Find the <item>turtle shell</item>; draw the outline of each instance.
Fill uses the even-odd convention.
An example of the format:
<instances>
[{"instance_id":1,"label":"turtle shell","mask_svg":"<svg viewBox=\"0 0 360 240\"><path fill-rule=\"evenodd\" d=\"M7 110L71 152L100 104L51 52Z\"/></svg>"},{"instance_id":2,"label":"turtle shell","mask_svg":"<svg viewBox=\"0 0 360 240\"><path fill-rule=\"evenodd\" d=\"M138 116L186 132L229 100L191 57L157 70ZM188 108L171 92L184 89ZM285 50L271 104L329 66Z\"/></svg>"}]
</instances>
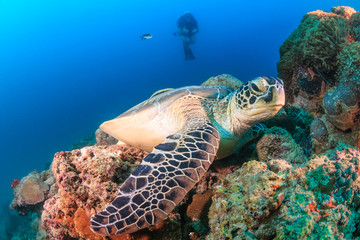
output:
<instances>
[{"instance_id":1,"label":"turtle shell","mask_svg":"<svg viewBox=\"0 0 360 240\"><path fill-rule=\"evenodd\" d=\"M177 116L187 111L180 110L180 109L187 106L178 104L178 100L189 95L193 95L208 99L217 100L222 99L234 90L223 86L190 86L167 91L158 94L144 101L125 112L114 119L103 123L100 127L101 129L110 135L124 142L150 152L153 147L163 142L166 137L181 130L184 126L184 123L179 120L181 116L177 119L173 116ZM168 114L168 110L172 105L171 110L174 114ZM179 114L175 113L179 109Z\"/></svg>"}]
</instances>

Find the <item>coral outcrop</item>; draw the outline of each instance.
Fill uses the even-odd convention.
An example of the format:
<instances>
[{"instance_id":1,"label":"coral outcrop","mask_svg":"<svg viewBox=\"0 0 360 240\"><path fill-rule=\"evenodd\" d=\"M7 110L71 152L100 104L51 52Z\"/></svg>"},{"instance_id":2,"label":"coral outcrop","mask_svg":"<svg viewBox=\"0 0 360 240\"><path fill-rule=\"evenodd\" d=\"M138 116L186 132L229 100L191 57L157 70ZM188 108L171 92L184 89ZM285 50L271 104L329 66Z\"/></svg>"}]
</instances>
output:
<instances>
[{"instance_id":1,"label":"coral outcrop","mask_svg":"<svg viewBox=\"0 0 360 240\"><path fill-rule=\"evenodd\" d=\"M347 19L340 15L333 13L329 13L318 10L318 11L308 13L303 18L298 28L292 32L288 39L280 46L280 59L278 66L279 77L285 80L285 85L287 100L292 102L298 94L307 96L320 97L327 85L333 85L337 80L331 77L337 71L337 55L340 50L342 44L347 41Z\"/></svg>"},{"instance_id":2,"label":"coral outcrop","mask_svg":"<svg viewBox=\"0 0 360 240\"><path fill-rule=\"evenodd\" d=\"M55 185L54 187L55 180L51 172L52 171L45 171L40 174L36 171L33 171L21 180L14 188L14 198L9 208L16 210L20 215L25 215L30 211L34 212L42 210L42 205L44 202L44 200L50 197L55 194L57 190Z\"/></svg>"},{"instance_id":3,"label":"coral outcrop","mask_svg":"<svg viewBox=\"0 0 360 240\"><path fill-rule=\"evenodd\" d=\"M97 145L110 145L117 144L118 142L118 140L111 136L106 133L100 129L97 129L95 133Z\"/></svg>"},{"instance_id":4,"label":"coral outcrop","mask_svg":"<svg viewBox=\"0 0 360 240\"><path fill-rule=\"evenodd\" d=\"M41 229L46 233L46 237L39 237L39 239L89 239L100 240L108 238L93 233L90 229L90 216L99 211L113 200L117 194L119 185L125 180L146 155L142 150L128 146L113 145L109 146L92 146L65 152L60 152L55 155L52 165L52 168L58 189L57 194L45 201L41 218ZM179 239L181 233L175 216L161 224L166 226L150 233L145 231L131 235L115 236L110 239L146 239L153 234L160 234L165 237L160 239Z\"/></svg>"},{"instance_id":5,"label":"coral outcrop","mask_svg":"<svg viewBox=\"0 0 360 240\"><path fill-rule=\"evenodd\" d=\"M358 177L360 170L360 154L358 150L341 145L338 150L334 150L313 158L302 167L297 167L288 162L284 164L284 160L275 160L266 163L255 161L247 162L238 170L224 178L222 184L217 188L213 197L213 202L209 212L211 232L206 239L338 239L351 239L359 234L356 227L360 222L358 208L360 192L360 181Z\"/></svg>"},{"instance_id":6,"label":"coral outcrop","mask_svg":"<svg viewBox=\"0 0 360 240\"><path fill-rule=\"evenodd\" d=\"M350 34L352 37L352 39L350 40L360 41L360 14L359 12L355 12L357 13L352 14L350 18Z\"/></svg>"},{"instance_id":7,"label":"coral outcrop","mask_svg":"<svg viewBox=\"0 0 360 240\"><path fill-rule=\"evenodd\" d=\"M317 11L306 14L297 29L293 31L289 37L280 48L280 60L278 64L279 76L284 79L287 96L287 106L298 106L308 111L316 118L311 126L313 149L316 153L330 149L333 145L334 139L340 140L339 136L345 137L344 142L354 146L359 145L358 136L360 109L360 72L359 13L349 7L332 7L331 12Z\"/></svg>"},{"instance_id":8,"label":"coral outcrop","mask_svg":"<svg viewBox=\"0 0 360 240\"><path fill-rule=\"evenodd\" d=\"M53 197L46 200L41 219L43 229L51 236L56 239L77 238L98 239L102 239L102 236L97 236L90 231L90 215L100 208L107 204L116 196L118 185L124 181L139 162L144 156L143 152L134 148L126 148L122 146L112 145L114 146L99 146L87 147L69 152L60 152L55 155L52 165L52 169L59 189L57 194Z\"/></svg>"},{"instance_id":9,"label":"coral outcrop","mask_svg":"<svg viewBox=\"0 0 360 240\"><path fill-rule=\"evenodd\" d=\"M222 74L214 77L210 77L208 80L201 84L203 86L225 86L229 87L234 90L235 90L241 86L242 84L242 82L233 76L229 74Z\"/></svg>"},{"instance_id":10,"label":"coral outcrop","mask_svg":"<svg viewBox=\"0 0 360 240\"><path fill-rule=\"evenodd\" d=\"M269 161L273 159L283 159L291 163L295 163L300 164L304 163L306 160L303 150L295 141L289 133L285 129L274 127L268 130L267 130L265 135L259 140L256 146L259 161L265 162Z\"/></svg>"}]
</instances>

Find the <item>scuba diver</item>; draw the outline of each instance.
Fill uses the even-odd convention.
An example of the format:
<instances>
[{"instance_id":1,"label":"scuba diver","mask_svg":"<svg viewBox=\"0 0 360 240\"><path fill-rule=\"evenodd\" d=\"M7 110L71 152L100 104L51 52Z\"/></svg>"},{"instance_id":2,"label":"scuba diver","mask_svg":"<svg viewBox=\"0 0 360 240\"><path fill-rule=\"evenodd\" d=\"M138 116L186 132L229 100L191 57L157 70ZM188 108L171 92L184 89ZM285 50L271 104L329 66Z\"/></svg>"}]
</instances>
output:
<instances>
[{"instance_id":1,"label":"scuba diver","mask_svg":"<svg viewBox=\"0 0 360 240\"><path fill-rule=\"evenodd\" d=\"M177 21L177 33L180 37L183 43L184 50L185 56L185 60L190 60L195 59L195 58L190 47L191 44L195 43L196 40L195 35L199 30L197 22L191 13L187 12L185 12Z\"/></svg>"}]
</instances>

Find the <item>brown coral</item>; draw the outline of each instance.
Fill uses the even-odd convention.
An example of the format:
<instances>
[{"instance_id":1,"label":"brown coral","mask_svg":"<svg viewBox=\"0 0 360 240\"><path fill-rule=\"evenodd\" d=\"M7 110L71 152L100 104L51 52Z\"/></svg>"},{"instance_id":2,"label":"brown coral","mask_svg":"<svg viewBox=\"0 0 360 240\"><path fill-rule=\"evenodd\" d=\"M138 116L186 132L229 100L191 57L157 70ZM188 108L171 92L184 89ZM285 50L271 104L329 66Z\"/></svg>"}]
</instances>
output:
<instances>
[{"instance_id":1,"label":"brown coral","mask_svg":"<svg viewBox=\"0 0 360 240\"><path fill-rule=\"evenodd\" d=\"M145 152L131 146L110 145L112 146L93 146L75 150L68 152L60 152L55 155L52 166L57 185L59 188L58 194L44 202L44 209L41 219L41 226L53 239L107 239L107 237L98 235L94 233L90 230L90 216L100 210L114 199L118 192L118 187L130 174L145 156ZM110 237L114 240L127 239L151 239L156 235L161 239L178 239L181 234L178 219L171 219L161 223L164 227L154 230L154 234L148 231L144 231L129 235L129 234Z\"/></svg>"},{"instance_id":2,"label":"brown coral","mask_svg":"<svg viewBox=\"0 0 360 240\"><path fill-rule=\"evenodd\" d=\"M118 143L118 140L106 133L100 129L97 129L95 133L95 134L97 145L113 145Z\"/></svg>"},{"instance_id":3,"label":"brown coral","mask_svg":"<svg viewBox=\"0 0 360 240\"><path fill-rule=\"evenodd\" d=\"M49 188L49 186L45 184L39 179L34 177L29 177L22 186L20 190L20 195L27 205L28 204L36 204L40 202L44 201L44 191L47 191Z\"/></svg>"},{"instance_id":4,"label":"brown coral","mask_svg":"<svg viewBox=\"0 0 360 240\"><path fill-rule=\"evenodd\" d=\"M199 220L202 216L202 215L206 214L207 208L210 206L207 206L211 200L212 192L213 191L209 190L204 193L199 193L193 196L192 202L188 207L186 212L188 217L190 217L192 220L193 221Z\"/></svg>"},{"instance_id":5,"label":"brown coral","mask_svg":"<svg viewBox=\"0 0 360 240\"><path fill-rule=\"evenodd\" d=\"M102 239L102 237L98 235L97 235L90 230L90 219L89 215L84 209L80 208L78 208L75 213L74 216L74 221L75 229L79 234L79 236L85 239L100 240Z\"/></svg>"},{"instance_id":6,"label":"brown coral","mask_svg":"<svg viewBox=\"0 0 360 240\"><path fill-rule=\"evenodd\" d=\"M22 179L14 189L14 198L10 206L11 209L17 210L18 213L23 215L29 212L34 211L36 212L41 211L43 201L48 198L54 195L55 193L52 179L54 179L50 171L45 171L40 174L37 171L33 171Z\"/></svg>"},{"instance_id":7,"label":"brown coral","mask_svg":"<svg viewBox=\"0 0 360 240\"><path fill-rule=\"evenodd\" d=\"M258 155L259 161L263 161L266 162L272 159L283 159L288 161L288 162L301 164L305 162L305 156L300 146L298 145L287 131L279 128L274 127L268 131L257 143L256 148Z\"/></svg>"},{"instance_id":8,"label":"brown coral","mask_svg":"<svg viewBox=\"0 0 360 240\"><path fill-rule=\"evenodd\" d=\"M348 81L349 82L341 82L337 87L333 88L327 92L323 100L324 108L328 118L336 127L344 131L354 126L357 115L359 111L360 92L353 83Z\"/></svg>"},{"instance_id":9,"label":"brown coral","mask_svg":"<svg viewBox=\"0 0 360 240\"><path fill-rule=\"evenodd\" d=\"M96 206L100 209L114 198L117 192L118 185L125 180L136 165L135 163L141 160L145 154L136 148L114 145L110 146L97 146L87 147L69 152L60 152L55 155L52 167L58 188L60 193L46 201L44 205L44 211L42 215L42 227L52 236L58 239L62 239L66 237L78 238L83 235L88 235L91 233L89 225L84 224L85 219L95 212L93 208Z\"/></svg>"},{"instance_id":10,"label":"brown coral","mask_svg":"<svg viewBox=\"0 0 360 240\"><path fill-rule=\"evenodd\" d=\"M205 86L226 86L231 88L234 90L238 89L242 84L242 82L233 76L229 74L220 74L222 75L217 75L219 76L209 78L209 79L200 85Z\"/></svg>"}]
</instances>

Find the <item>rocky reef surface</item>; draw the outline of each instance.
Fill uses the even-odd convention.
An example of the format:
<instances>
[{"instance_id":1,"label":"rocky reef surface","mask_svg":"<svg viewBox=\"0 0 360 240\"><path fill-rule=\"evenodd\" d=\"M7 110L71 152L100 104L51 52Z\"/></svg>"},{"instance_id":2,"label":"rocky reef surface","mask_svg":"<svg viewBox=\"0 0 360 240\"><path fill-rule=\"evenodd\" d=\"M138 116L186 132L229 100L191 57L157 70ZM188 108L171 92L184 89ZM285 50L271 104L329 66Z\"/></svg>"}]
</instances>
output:
<instances>
[{"instance_id":1,"label":"rocky reef surface","mask_svg":"<svg viewBox=\"0 0 360 240\"><path fill-rule=\"evenodd\" d=\"M209 211L209 224L211 228L211 232L206 239L353 239L360 234L358 227L360 218L359 205L359 160L360 154L358 150L344 146L339 146L337 150L332 150L319 156L315 156L302 163L292 164L288 161L281 159L273 159L265 163L254 160L244 163L242 167L224 178L221 185L215 187L215 192L212 198L213 201ZM282 142L281 145L285 146L288 142Z\"/></svg>"},{"instance_id":2,"label":"rocky reef surface","mask_svg":"<svg viewBox=\"0 0 360 240\"><path fill-rule=\"evenodd\" d=\"M360 138L359 134L360 68L360 44L359 40L360 18L360 13L349 7L333 7L330 12L319 11L310 12L303 17L300 24L280 47L280 60L278 64L278 73L285 83L287 106L296 106L309 112L315 118L311 125L311 134L314 151L318 153L335 147L339 141L359 147Z\"/></svg>"},{"instance_id":3,"label":"rocky reef surface","mask_svg":"<svg viewBox=\"0 0 360 240\"><path fill-rule=\"evenodd\" d=\"M250 143L228 158L214 162L207 173L176 208L170 216L158 225L135 233L109 237L97 235L90 230L90 216L99 211L114 199L119 186L146 155L142 150L126 145L119 145L116 140L100 130L96 131L96 145L89 146L77 145L78 149L56 153L50 169L41 173L33 172L13 184L14 196L11 206L19 215L26 215L22 229L32 229L32 235L13 235L11 239L92 239L96 240L113 239L270 239L360 239L360 167L359 136L360 32L360 13L349 7L334 7L331 12L317 11L306 14L298 27L281 46L278 67L279 76L284 79L287 97L286 105L275 118L264 123L267 127L260 138ZM236 89L240 81L229 75L223 74L206 80L205 85L226 85Z\"/></svg>"}]
</instances>

